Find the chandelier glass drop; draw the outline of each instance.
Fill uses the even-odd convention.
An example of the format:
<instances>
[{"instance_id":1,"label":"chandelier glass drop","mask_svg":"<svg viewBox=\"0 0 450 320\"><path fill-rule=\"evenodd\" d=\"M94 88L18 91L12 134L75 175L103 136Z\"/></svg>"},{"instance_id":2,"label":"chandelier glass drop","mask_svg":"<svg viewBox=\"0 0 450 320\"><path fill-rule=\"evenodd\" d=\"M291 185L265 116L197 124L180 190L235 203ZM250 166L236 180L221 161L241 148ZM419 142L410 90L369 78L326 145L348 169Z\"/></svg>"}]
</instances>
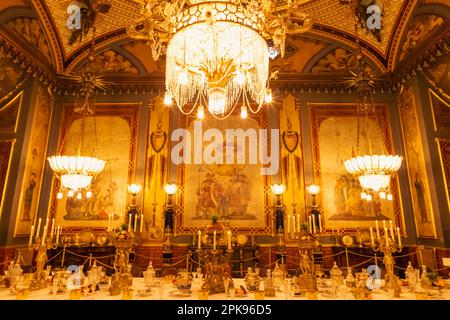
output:
<instances>
[{"instance_id":1,"label":"chandelier glass drop","mask_svg":"<svg viewBox=\"0 0 450 320\"><path fill-rule=\"evenodd\" d=\"M179 23L173 36L168 42L166 64L166 89L183 113L191 113L199 105L206 105L209 112L214 116L222 118L230 114L241 100L250 107L250 98L258 107L252 112L257 112L264 103L267 89L269 66L269 51L266 41L258 31L258 23L259 17L253 13L240 11L238 5L230 3L207 2L197 4L185 9L179 16ZM221 14L225 9L235 13L229 15ZM192 20L197 12L201 12L199 19ZM242 21L236 21L240 16Z\"/></svg>"},{"instance_id":2,"label":"chandelier glass drop","mask_svg":"<svg viewBox=\"0 0 450 320\"><path fill-rule=\"evenodd\" d=\"M256 114L264 104L272 102L272 95L269 86L269 60L275 51L284 56L286 34L307 32L312 26L312 21L299 11L297 3L290 2L280 7L277 1L267 0L171 0L154 1L149 0L144 3L140 18L127 28L128 36L137 39L145 39L151 48L153 57L156 61L165 51L166 55L166 90L164 101L166 105L171 105L173 100L183 114L190 114L197 110L198 117L203 119L205 108L213 116L219 119L225 119L238 107L243 118L247 117L247 110ZM271 50L269 50L268 39L271 43Z\"/></svg>"},{"instance_id":3,"label":"chandelier glass drop","mask_svg":"<svg viewBox=\"0 0 450 320\"><path fill-rule=\"evenodd\" d=\"M345 169L351 174L358 177L362 189L361 198L364 200L372 201L376 195L380 199L392 201L393 197L390 191L390 183L392 176L396 174L400 168L402 163L403 157L398 155L380 154L373 154L372 145L372 138L369 131L367 135L369 149L369 153L364 155L356 155L348 160L344 161ZM359 154L360 130L362 125L368 130L370 126L369 120L375 111L375 106L373 98L373 90L375 83L375 73L364 68L363 60L363 56L358 37L358 31L356 26L357 52L358 70L356 73L350 70L352 76L348 82L349 87L356 89L358 97L358 107L357 151ZM364 123L361 124L361 118L364 118Z\"/></svg>"}]
</instances>

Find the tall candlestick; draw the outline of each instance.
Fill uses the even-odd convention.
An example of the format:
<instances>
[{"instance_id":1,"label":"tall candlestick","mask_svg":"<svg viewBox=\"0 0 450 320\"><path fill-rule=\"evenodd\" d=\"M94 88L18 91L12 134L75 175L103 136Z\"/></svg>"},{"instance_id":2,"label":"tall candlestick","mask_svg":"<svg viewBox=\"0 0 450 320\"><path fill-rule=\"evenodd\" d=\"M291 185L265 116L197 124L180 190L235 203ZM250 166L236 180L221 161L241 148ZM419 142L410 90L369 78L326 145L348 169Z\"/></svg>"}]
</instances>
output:
<instances>
[{"instance_id":1,"label":"tall candlestick","mask_svg":"<svg viewBox=\"0 0 450 320\"><path fill-rule=\"evenodd\" d=\"M374 246L374 240L373 229L374 228L370 227L370 231L371 241L372 246Z\"/></svg>"},{"instance_id":2,"label":"tall candlestick","mask_svg":"<svg viewBox=\"0 0 450 320\"><path fill-rule=\"evenodd\" d=\"M227 232L228 240L228 250L231 250L231 231L229 231Z\"/></svg>"},{"instance_id":3,"label":"tall candlestick","mask_svg":"<svg viewBox=\"0 0 450 320\"><path fill-rule=\"evenodd\" d=\"M215 252L216 248L216 231L214 231L213 234L213 249Z\"/></svg>"},{"instance_id":4,"label":"tall candlestick","mask_svg":"<svg viewBox=\"0 0 450 320\"><path fill-rule=\"evenodd\" d=\"M316 225L315 216L312 216L313 226L313 232L311 233L315 234L316 230Z\"/></svg>"},{"instance_id":5,"label":"tall candlestick","mask_svg":"<svg viewBox=\"0 0 450 320\"><path fill-rule=\"evenodd\" d=\"M308 218L309 220L309 231L312 235L313 232L312 231L312 217L310 214Z\"/></svg>"},{"instance_id":6,"label":"tall candlestick","mask_svg":"<svg viewBox=\"0 0 450 320\"><path fill-rule=\"evenodd\" d=\"M322 232L321 215L319 213L318 217L319 221L319 232Z\"/></svg>"},{"instance_id":7,"label":"tall candlestick","mask_svg":"<svg viewBox=\"0 0 450 320\"><path fill-rule=\"evenodd\" d=\"M300 214L298 214L297 217L297 232L300 232Z\"/></svg>"},{"instance_id":8,"label":"tall candlestick","mask_svg":"<svg viewBox=\"0 0 450 320\"><path fill-rule=\"evenodd\" d=\"M201 232L199 229L198 234L198 249L201 249Z\"/></svg>"},{"instance_id":9,"label":"tall candlestick","mask_svg":"<svg viewBox=\"0 0 450 320\"><path fill-rule=\"evenodd\" d=\"M134 233L138 232L137 231L137 215L135 215L134 218Z\"/></svg>"},{"instance_id":10,"label":"tall candlestick","mask_svg":"<svg viewBox=\"0 0 450 320\"><path fill-rule=\"evenodd\" d=\"M398 241L399 247L402 247L402 245L400 231L399 227L396 228L397 230Z\"/></svg>"},{"instance_id":11,"label":"tall candlestick","mask_svg":"<svg viewBox=\"0 0 450 320\"><path fill-rule=\"evenodd\" d=\"M293 231L295 234L296 230L296 220L295 215L292 215L293 221Z\"/></svg>"},{"instance_id":12,"label":"tall candlestick","mask_svg":"<svg viewBox=\"0 0 450 320\"><path fill-rule=\"evenodd\" d=\"M30 236L29 241L29 245L33 244L32 243L33 236L34 230L34 225L32 225L31 228Z\"/></svg>"},{"instance_id":13,"label":"tall candlestick","mask_svg":"<svg viewBox=\"0 0 450 320\"><path fill-rule=\"evenodd\" d=\"M394 229L393 228L392 220L390 220L390 234L393 241L395 241Z\"/></svg>"},{"instance_id":14,"label":"tall candlestick","mask_svg":"<svg viewBox=\"0 0 450 320\"><path fill-rule=\"evenodd\" d=\"M290 233L291 231L291 223L290 225L291 221L291 216L290 213L287 217L287 232Z\"/></svg>"},{"instance_id":15,"label":"tall candlestick","mask_svg":"<svg viewBox=\"0 0 450 320\"><path fill-rule=\"evenodd\" d=\"M144 218L143 214L141 214L140 229L140 233L142 233L143 232Z\"/></svg>"},{"instance_id":16,"label":"tall candlestick","mask_svg":"<svg viewBox=\"0 0 450 320\"><path fill-rule=\"evenodd\" d=\"M53 218L52 221L51 233L51 237L55 236L54 235L55 227L55 218Z\"/></svg>"},{"instance_id":17,"label":"tall candlestick","mask_svg":"<svg viewBox=\"0 0 450 320\"><path fill-rule=\"evenodd\" d=\"M131 220L132 216L130 212L129 216L128 225L128 232L131 232Z\"/></svg>"},{"instance_id":18,"label":"tall candlestick","mask_svg":"<svg viewBox=\"0 0 450 320\"><path fill-rule=\"evenodd\" d=\"M386 221L385 220L381 221L383 222L383 229L384 229L388 228L386 226Z\"/></svg>"},{"instance_id":19,"label":"tall candlestick","mask_svg":"<svg viewBox=\"0 0 450 320\"><path fill-rule=\"evenodd\" d=\"M38 225L36 233L36 237L39 237L41 225L42 220L40 219L42 218L39 218Z\"/></svg>"}]
</instances>

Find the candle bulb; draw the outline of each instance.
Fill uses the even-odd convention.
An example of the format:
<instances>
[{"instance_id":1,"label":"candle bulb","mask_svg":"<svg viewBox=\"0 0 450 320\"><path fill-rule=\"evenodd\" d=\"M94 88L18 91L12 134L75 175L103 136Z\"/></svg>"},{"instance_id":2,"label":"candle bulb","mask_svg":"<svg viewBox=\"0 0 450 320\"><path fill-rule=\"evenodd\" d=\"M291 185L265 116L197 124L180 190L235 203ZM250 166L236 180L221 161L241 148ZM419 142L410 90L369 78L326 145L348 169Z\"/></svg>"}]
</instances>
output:
<instances>
[{"instance_id":1,"label":"candle bulb","mask_svg":"<svg viewBox=\"0 0 450 320\"><path fill-rule=\"evenodd\" d=\"M297 232L300 232L300 214L298 214L297 217Z\"/></svg>"},{"instance_id":2,"label":"candle bulb","mask_svg":"<svg viewBox=\"0 0 450 320\"><path fill-rule=\"evenodd\" d=\"M29 241L29 245L33 244L32 243L33 236L34 232L34 225L32 225L31 228L30 236Z\"/></svg>"},{"instance_id":3,"label":"candle bulb","mask_svg":"<svg viewBox=\"0 0 450 320\"><path fill-rule=\"evenodd\" d=\"M291 215L289 214L287 218L287 229L289 234L291 231L291 224L290 226L291 219Z\"/></svg>"},{"instance_id":4,"label":"candle bulb","mask_svg":"<svg viewBox=\"0 0 450 320\"><path fill-rule=\"evenodd\" d=\"M374 240L373 229L374 228L370 227L370 231L371 241L372 246L374 246L375 245Z\"/></svg>"},{"instance_id":5,"label":"candle bulb","mask_svg":"<svg viewBox=\"0 0 450 320\"><path fill-rule=\"evenodd\" d=\"M137 215L135 215L134 218L134 230L133 230L135 234L137 231Z\"/></svg>"},{"instance_id":6,"label":"candle bulb","mask_svg":"<svg viewBox=\"0 0 450 320\"><path fill-rule=\"evenodd\" d=\"M128 232L131 232L131 220L132 216L130 212L129 216L128 225Z\"/></svg>"},{"instance_id":7,"label":"candle bulb","mask_svg":"<svg viewBox=\"0 0 450 320\"><path fill-rule=\"evenodd\" d=\"M312 217L310 214L308 218L309 220L309 231L312 235Z\"/></svg>"},{"instance_id":8,"label":"candle bulb","mask_svg":"<svg viewBox=\"0 0 450 320\"><path fill-rule=\"evenodd\" d=\"M57 227L56 243L57 245L59 243L60 231L60 226Z\"/></svg>"},{"instance_id":9,"label":"candle bulb","mask_svg":"<svg viewBox=\"0 0 450 320\"><path fill-rule=\"evenodd\" d=\"M51 237L55 236L54 235L55 227L55 218L53 218L52 221L51 233Z\"/></svg>"},{"instance_id":10,"label":"candle bulb","mask_svg":"<svg viewBox=\"0 0 450 320\"><path fill-rule=\"evenodd\" d=\"M383 229L384 229L388 228L386 226L386 221L385 220L381 221L383 222Z\"/></svg>"},{"instance_id":11,"label":"candle bulb","mask_svg":"<svg viewBox=\"0 0 450 320\"><path fill-rule=\"evenodd\" d=\"M292 215L293 221L293 231L295 234L296 230L296 220L295 215Z\"/></svg>"},{"instance_id":12,"label":"candle bulb","mask_svg":"<svg viewBox=\"0 0 450 320\"><path fill-rule=\"evenodd\" d=\"M388 248L389 244L388 233L387 228L384 228L385 235L386 245Z\"/></svg>"},{"instance_id":13,"label":"candle bulb","mask_svg":"<svg viewBox=\"0 0 450 320\"><path fill-rule=\"evenodd\" d=\"M213 234L213 249L215 252L216 248L216 231L214 231Z\"/></svg>"},{"instance_id":14,"label":"candle bulb","mask_svg":"<svg viewBox=\"0 0 450 320\"><path fill-rule=\"evenodd\" d=\"M378 220L376 220L376 226L377 240L380 241L380 234Z\"/></svg>"},{"instance_id":15,"label":"candle bulb","mask_svg":"<svg viewBox=\"0 0 450 320\"><path fill-rule=\"evenodd\" d=\"M140 229L140 233L142 233L143 232L144 218L143 214L141 214Z\"/></svg>"},{"instance_id":16,"label":"candle bulb","mask_svg":"<svg viewBox=\"0 0 450 320\"><path fill-rule=\"evenodd\" d=\"M313 232L311 233L315 234L316 230L316 221L315 216L312 216L313 226Z\"/></svg>"},{"instance_id":17,"label":"candle bulb","mask_svg":"<svg viewBox=\"0 0 450 320\"><path fill-rule=\"evenodd\" d=\"M40 219L42 218L39 218L38 225L36 233L36 237L39 237L41 225L42 220Z\"/></svg>"},{"instance_id":18,"label":"candle bulb","mask_svg":"<svg viewBox=\"0 0 450 320\"><path fill-rule=\"evenodd\" d=\"M395 241L394 229L393 228L392 220L390 220L390 234L393 241Z\"/></svg>"},{"instance_id":19,"label":"candle bulb","mask_svg":"<svg viewBox=\"0 0 450 320\"><path fill-rule=\"evenodd\" d=\"M198 249L201 249L201 232L199 229L198 234Z\"/></svg>"}]
</instances>

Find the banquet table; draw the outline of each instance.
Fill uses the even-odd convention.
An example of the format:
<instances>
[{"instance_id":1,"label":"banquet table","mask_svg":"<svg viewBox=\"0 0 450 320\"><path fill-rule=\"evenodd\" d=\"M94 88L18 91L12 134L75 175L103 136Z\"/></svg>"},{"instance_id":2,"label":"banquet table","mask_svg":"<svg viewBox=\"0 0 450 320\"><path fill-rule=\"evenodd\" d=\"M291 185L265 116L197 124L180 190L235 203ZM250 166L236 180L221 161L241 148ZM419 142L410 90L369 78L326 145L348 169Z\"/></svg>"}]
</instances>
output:
<instances>
[{"instance_id":1,"label":"banquet table","mask_svg":"<svg viewBox=\"0 0 450 320\"><path fill-rule=\"evenodd\" d=\"M160 283L164 283L164 290L161 291L159 286L151 287L151 295L145 296L140 295L141 290L145 289L144 278L133 278L133 292L131 300L198 300L202 282L198 279L194 279L191 292L188 296L184 295L176 295L180 293L172 283L166 283L162 278ZM331 287L325 282L318 286L319 292L317 295L317 300L355 300L350 288L341 285L336 296L332 295L328 292ZM26 299L29 300L70 300L70 295L68 291L63 293L53 294L51 286L45 288L31 291ZM373 289L371 300L417 300L416 294L408 291L408 288L403 287L399 298L395 298L392 293L379 289ZM109 292L109 284L104 284L93 294L81 294L80 300L120 300L124 298L120 295L111 296ZM209 295L208 300L234 300L236 301L255 300L255 293L249 292L243 296L228 296L224 293L214 294ZM288 292L283 285L280 291L276 292L275 297L264 297L264 300L307 300L307 296L298 296ZM441 290L431 290L427 297L428 300L450 300L450 285ZM0 290L0 300L14 300L18 297L8 288L2 287ZM236 277L233 281L235 287L241 285L245 287L244 279ZM262 281L260 290L264 290L264 286Z\"/></svg>"}]
</instances>

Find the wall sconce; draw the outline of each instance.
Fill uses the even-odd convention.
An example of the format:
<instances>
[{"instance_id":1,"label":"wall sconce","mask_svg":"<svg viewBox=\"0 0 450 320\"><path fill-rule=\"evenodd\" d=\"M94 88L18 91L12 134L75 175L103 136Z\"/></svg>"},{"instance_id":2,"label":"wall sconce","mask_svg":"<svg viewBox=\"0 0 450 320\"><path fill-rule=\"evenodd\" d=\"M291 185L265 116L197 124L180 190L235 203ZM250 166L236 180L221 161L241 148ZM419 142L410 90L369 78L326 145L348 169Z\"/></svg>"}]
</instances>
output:
<instances>
[{"instance_id":1,"label":"wall sconce","mask_svg":"<svg viewBox=\"0 0 450 320\"><path fill-rule=\"evenodd\" d=\"M128 185L128 191L130 195L131 193L132 198L131 202L127 207L127 212L129 229L133 228L134 232L138 231L137 230L138 219L139 217L141 221L140 226L140 232L142 232L143 228L143 215L139 215L140 210L138 204L137 206L136 198L137 194L139 194L142 189L142 185L138 184L133 183L133 184Z\"/></svg>"},{"instance_id":2,"label":"wall sconce","mask_svg":"<svg viewBox=\"0 0 450 320\"><path fill-rule=\"evenodd\" d=\"M175 207L172 202L172 196L177 193L178 186L174 183L168 183L164 185L164 190L165 192L168 196L168 200L166 204L165 212L164 216L165 220L164 224L164 228L169 244L170 234L171 234L173 229L174 229L174 207Z\"/></svg>"},{"instance_id":3,"label":"wall sconce","mask_svg":"<svg viewBox=\"0 0 450 320\"><path fill-rule=\"evenodd\" d=\"M309 232L314 235L322 232L322 223L320 211L318 206L316 200L317 195L320 193L320 186L312 184L308 186L307 186L306 190L312 197L312 205L311 203L308 219Z\"/></svg>"},{"instance_id":4,"label":"wall sconce","mask_svg":"<svg viewBox=\"0 0 450 320\"><path fill-rule=\"evenodd\" d=\"M275 212L274 216L276 228L276 231L279 237L280 237L280 235L284 234L284 213L285 209L281 198L282 194L286 191L286 186L282 184L273 184L272 186L271 184L271 189L272 193L276 196L277 199L275 207ZM280 243L281 241L282 243L281 238L280 238Z\"/></svg>"}]
</instances>

